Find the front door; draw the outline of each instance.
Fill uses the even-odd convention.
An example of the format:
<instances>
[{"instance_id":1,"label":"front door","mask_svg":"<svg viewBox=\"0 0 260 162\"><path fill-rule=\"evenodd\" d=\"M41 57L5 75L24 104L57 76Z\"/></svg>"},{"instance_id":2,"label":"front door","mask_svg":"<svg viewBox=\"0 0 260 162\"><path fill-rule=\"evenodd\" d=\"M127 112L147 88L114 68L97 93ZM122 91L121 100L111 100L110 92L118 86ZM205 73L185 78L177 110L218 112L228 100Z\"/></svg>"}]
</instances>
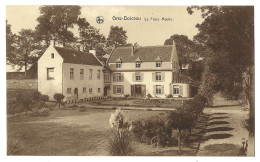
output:
<instances>
[{"instance_id":1,"label":"front door","mask_svg":"<svg viewBox=\"0 0 260 162\"><path fill-rule=\"evenodd\" d=\"M144 98L146 93L146 86L144 85L131 85L131 96L134 97L140 98Z\"/></svg>"},{"instance_id":2,"label":"front door","mask_svg":"<svg viewBox=\"0 0 260 162\"><path fill-rule=\"evenodd\" d=\"M75 88L74 90L74 94L76 97L77 100L78 98L78 88Z\"/></svg>"}]
</instances>

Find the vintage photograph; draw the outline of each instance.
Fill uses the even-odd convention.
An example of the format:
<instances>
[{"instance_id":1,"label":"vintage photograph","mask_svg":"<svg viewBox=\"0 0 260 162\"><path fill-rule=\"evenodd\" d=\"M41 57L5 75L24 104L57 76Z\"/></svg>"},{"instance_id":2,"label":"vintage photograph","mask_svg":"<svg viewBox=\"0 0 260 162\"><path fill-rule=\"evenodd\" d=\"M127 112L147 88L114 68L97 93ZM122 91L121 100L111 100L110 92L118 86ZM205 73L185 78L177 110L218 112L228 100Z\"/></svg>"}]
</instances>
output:
<instances>
[{"instance_id":1,"label":"vintage photograph","mask_svg":"<svg viewBox=\"0 0 260 162\"><path fill-rule=\"evenodd\" d=\"M7 156L27 155L40 156L212 156L255 156L255 57L254 6L108 6L52 5L33 6L25 5L6 5L6 68Z\"/></svg>"}]
</instances>

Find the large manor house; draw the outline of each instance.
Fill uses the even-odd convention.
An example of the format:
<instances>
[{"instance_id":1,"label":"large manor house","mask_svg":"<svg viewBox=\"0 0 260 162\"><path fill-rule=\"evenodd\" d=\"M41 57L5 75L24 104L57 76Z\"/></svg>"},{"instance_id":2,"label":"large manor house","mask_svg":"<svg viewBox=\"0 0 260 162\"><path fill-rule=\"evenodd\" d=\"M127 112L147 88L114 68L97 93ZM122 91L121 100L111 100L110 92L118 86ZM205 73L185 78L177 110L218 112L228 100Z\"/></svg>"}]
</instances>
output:
<instances>
[{"instance_id":1,"label":"large manor house","mask_svg":"<svg viewBox=\"0 0 260 162\"><path fill-rule=\"evenodd\" d=\"M114 48L110 55L106 58L102 57L97 57L95 49L88 52L84 52L77 50L55 46L55 42L51 41L50 45L38 61L38 90L43 94L48 95L52 100L55 93L62 93L65 97L65 101L77 101L106 96L117 97L126 97L141 98L152 97L156 98L177 97L190 97L190 84L179 79L180 68L175 42L171 45L134 47L134 46Z\"/></svg>"}]
</instances>

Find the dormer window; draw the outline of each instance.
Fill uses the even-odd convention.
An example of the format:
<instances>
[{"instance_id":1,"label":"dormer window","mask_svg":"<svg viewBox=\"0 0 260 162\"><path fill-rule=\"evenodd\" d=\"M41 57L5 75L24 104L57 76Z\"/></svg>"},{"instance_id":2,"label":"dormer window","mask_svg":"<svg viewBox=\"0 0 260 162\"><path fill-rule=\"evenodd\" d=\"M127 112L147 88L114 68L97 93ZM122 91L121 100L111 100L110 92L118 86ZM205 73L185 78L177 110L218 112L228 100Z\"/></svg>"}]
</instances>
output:
<instances>
[{"instance_id":1,"label":"dormer window","mask_svg":"<svg viewBox=\"0 0 260 162\"><path fill-rule=\"evenodd\" d=\"M163 63L159 62L156 62L156 67L161 67L161 64Z\"/></svg>"},{"instance_id":2,"label":"dormer window","mask_svg":"<svg viewBox=\"0 0 260 162\"><path fill-rule=\"evenodd\" d=\"M136 63L136 68L140 68L141 67L141 63L139 62Z\"/></svg>"},{"instance_id":3,"label":"dormer window","mask_svg":"<svg viewBox=\"0 0 260 162\"><path fill-rule=\"evenodd\" d=\"M54 56L54 53L51 53L51 57L53 60Z\"/></svg>"},{"instance_id":4,"label":"dormer window","mask_svg":"<svg viewBox=\"0 0 260 162\"><path fill-rule=\"evenodd\" d=\"M116 63L116 68L121 68L121 63Z\"/></svg>"}]
</instances>

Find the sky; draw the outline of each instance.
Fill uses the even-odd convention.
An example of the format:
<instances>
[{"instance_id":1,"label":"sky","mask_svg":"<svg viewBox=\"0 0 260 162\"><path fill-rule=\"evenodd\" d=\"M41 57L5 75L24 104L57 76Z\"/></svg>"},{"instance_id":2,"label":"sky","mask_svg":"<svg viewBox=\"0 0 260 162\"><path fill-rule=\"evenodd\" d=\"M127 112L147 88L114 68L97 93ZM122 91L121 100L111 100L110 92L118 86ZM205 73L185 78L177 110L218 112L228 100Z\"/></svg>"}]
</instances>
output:
<instances>
[{"instance_id":1,"label":"sky","mask_svg":"<svg viewBox=\"0 0 260 162\"><path fill-rule=\"evenodd\" d=\"M127 42L129 43L133 43L137 42L140 46L163 45L164 41L172 35L177 34L187 35L189 39L193 40L193 36L199 32L195 26L203 21L201 17L199 12L189 15L186 10L187 6L82 6L80 17L84 17L91 25L101 30L99 31L107 37L109 33L111 25L123 27L127 32L128 39ZM34 29L37 24L37 17L40 15L39 10L39 6L6 6L6 18L8 21L8 23L12 25L12 33L18 33L22 28L29 29ZM141 17L142 21L130 20L112 20L113 16L118 17L130 16L135 17ZM102 16L104 19L104 23L99 25L96 21L96 16ZM150 18L159 18L160 21L144 21L145 17L151 20ZM77 29L76 27L72 30L76 37L78 35ZM173 21L161 21L162 18L169 18Z\"/></svg>"}]
</instances>

